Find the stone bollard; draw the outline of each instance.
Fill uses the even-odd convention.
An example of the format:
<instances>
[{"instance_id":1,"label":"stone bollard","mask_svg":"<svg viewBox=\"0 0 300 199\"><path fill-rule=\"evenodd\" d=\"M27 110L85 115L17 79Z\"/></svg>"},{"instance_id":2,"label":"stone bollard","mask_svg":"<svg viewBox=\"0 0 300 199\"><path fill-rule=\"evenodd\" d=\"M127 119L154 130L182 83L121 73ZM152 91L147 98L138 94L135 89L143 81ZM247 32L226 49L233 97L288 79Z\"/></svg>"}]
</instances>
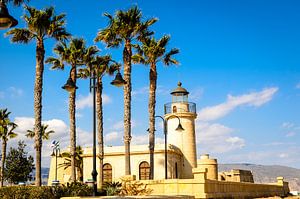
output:
<instances>
[{"instance_id":1,"label":"stone bollard","mask_svg":"<svg viewBox=\"0 0 300 199\"><path fill-rule=\"evenodd\" d=\"M195 180L200 180L200 182L205 182L205 181L207 178L207 168L193 168L192 170L194 177Z\"/></svg>"},{"instance_id":2,"label":"stone bollard","mask_svg":"<svg viewBox=\"0 0 300 199\"><path fill-rule=\"evenodd\" d=\"M282 177L277 177L277 185L283 186L284 184L284 178Z\"/></svg>"}]
</instances>

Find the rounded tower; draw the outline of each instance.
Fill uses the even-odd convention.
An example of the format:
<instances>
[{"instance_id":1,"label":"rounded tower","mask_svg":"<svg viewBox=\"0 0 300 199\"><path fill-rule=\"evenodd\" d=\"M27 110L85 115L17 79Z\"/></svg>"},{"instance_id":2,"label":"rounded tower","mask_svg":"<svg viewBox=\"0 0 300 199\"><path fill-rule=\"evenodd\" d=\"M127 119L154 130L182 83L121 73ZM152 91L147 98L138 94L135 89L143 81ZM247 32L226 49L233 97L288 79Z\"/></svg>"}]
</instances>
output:
<instances>
[{"instance_id":1,"label":"rounded tower","mask_svg":"<svg viewBox=\"0 0 300 199\"><path fill-rule=\"evenodd\" d=\"M207 169L207 179L218 180L218 166L217 159L211 159L209 156L209 154L204 154L200 156L200 160L198 160L198 164L197 167L200 168Z\"/></svg>"},{"instance_id":2,"label":"rounded tower","mask_svg":"<svg viewBox=\"0 0 300 199\"><path fill-rule=\"evenodd\" d=\"M183 161L182 170L180 178L188 179L193 178L192 168L196 168L197 166L196 140L195 133L195 120L197 116L196 111L196 104L188 101L188 96L189 92L182 87L182 82L178 82L178 87L171 92L172 98L172 102L165 104L164 107L165 114L164 117L167 122L168 143L173 145L180 149L183 155ZM178 130L179 120L183 128Z\"/></svg>"}]
</instances>

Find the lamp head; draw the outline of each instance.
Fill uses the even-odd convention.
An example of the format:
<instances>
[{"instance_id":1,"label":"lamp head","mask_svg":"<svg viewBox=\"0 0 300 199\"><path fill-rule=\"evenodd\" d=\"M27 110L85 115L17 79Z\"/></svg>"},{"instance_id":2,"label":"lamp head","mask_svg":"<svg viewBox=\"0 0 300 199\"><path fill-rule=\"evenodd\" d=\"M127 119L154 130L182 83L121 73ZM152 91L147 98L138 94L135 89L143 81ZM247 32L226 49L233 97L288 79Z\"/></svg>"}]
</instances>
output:
<instances>
[{"instance_id":1,"label":"lamp head","mask_svg":"<svg viewBox=\"0 0 300 199\"><path fill-rule=\"evenodd\" d=\"M68 92L72 92L76 90L74 89L78 89L78 88L75 84L71 77L69 77L66 83L62 88L68 91Z\"/></svg>"},{"instance_id":2,"label":"lamp head","mask_svg":"<svg viewBox=\"0 0 300 199\"><path fill-rule=\"evenodd\" d=\"M123 86L127 83L126 82L123 78L120 72L117 72L117 73L114 80L110 83L113 85L119 87Z\"/></svg>"},{"instance_id":3,"label":"lamp head","mask_svg":"<svg viewBox=\"0 0 300 199\"><path fill-rule=\"evenodd\" d=\"M184 131L184 129L181 124L182 123L179 123L177 128L174 130L179 131Z\"/></svg>"},{"instance_id":4,"label":"lamp head","mask_svg":"<svg viewBox=\"0 0 300 199\"><path fill-rule=\"evenodd\" d=\"M19 22L15 19L10 15L9 16L8 10L4 2L0 1L0 29L5 29L13 27L17 25L18 23Z\"/></svg>"}]
</instances>

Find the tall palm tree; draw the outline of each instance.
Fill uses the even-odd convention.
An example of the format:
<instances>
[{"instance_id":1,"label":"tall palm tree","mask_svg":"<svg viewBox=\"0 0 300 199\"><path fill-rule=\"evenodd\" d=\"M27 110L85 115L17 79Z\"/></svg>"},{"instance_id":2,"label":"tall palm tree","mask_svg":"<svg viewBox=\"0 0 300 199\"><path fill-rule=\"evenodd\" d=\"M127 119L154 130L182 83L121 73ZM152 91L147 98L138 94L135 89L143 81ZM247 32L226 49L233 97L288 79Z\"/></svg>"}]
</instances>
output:
<instances>
[{"instance_id":1,"label":"tall palm tree","mask_svg":"<svg viewBox=\"0 0 300 199\"><path fill-rule=\"evenodd\" d=\"M64 70L66 64L70 65L71 68L70 73L70 77L76 85L77 73L77 67L84 65L84 56L87 52L86 44L84 39L80 38L72 38L69 43L61 42L56 45L54 49L54 53L57 54L58 58L52 57L47 58L46 63L52 64L52 69ZM76 181L75 154L76 156L76 122L75 118L76 106L75 102L76 94L76 90L69 92L69 107L70 129L70 144L71 166L71 181L74 182Z\"/></svg>"},{"instance_id":2,"label":"tall palm tree","mask_svg":"<svg viewBox=\"0 0 300 199\"><path fill-rule=\"evenodd\" d=\"M37 41L36 42L36 71L34 91L34 97L35 131L35 139L36 161L36 181L35 183L37 186L41 186L41 158L42 128L41 124L42 118L42 97L43 83L44 61L45 50L44 45L44 40L48 38L53 38L56 40L63 40L67 39L70 35L65 28L65 14L55 15L54 12L54 8L50 7L43 10L38 10L32 7L25 6L25 8L30 15L24 15L24 19L26 23L27 28L15 28L7 32L6 35L11 35L11 41L15 43L22 43L26 44L33 40Z\"/></svg>"},{"instance_id":3,"label":"tall palm tree","mask_svg":"<svg viewBox=\"0 0 300 199\"><path fill-rule=\"evenodd\" d=\"M6 157L6 152L8 138L9 139L16 137L17 135L14 131L17 126L16 124L10 121L9 116L10 112L7 112L7 109L0 109L0 136L2 143L2 154L1 165L1 169L0 178L1 176L0 187L4 186L3 185L3 180L4 168Z\"/></svg>"},{"instance_id":4,"label":"tall palm tree","mask_svg":"<svg viewBox=\"0 0 300 199\"><path fill-rule=\"evenodd\" d=\"M102 94L103 88L102 79L105 74L112 75L118 68L119 70L120 65L114 61L112 59L110 55L102 56L96 56L93 54L88 53L85 59L85 61L87 68L81 69L80 68L79 73L80 77L85 78L91 77L94 74L96 78L96 101L97 123L97 133L98 147L99 155L98 153L99 161L99 187L101 190L103 183L103 164L104 154L103 127L103 115Z\"/></svg>"},{"instance_id":5,"label":"tall palm tree","mask_svg":"<svg viewBox=\"0 0 300 199\"><path fill-rule=\"evenodd\" d=\"M50 134L55 133L55 131L51 130L47 131L47 129L49 126L50 125L42 124L42 140L49 140L50 136ZM33 130L27 130L27 134L25 136L29 138L34 138L35 134L34 128Z\"/></svg>"},{"instance_id":6,"label":"tall palm tree","mask_svg":"<svg viewBox=\"0 0 300 199\"><path fill-rule=\"evenodd\" d=\"M149 100L148 104L149 116L149 139L150 161L150 179L153 179L154 175L154 157L155 135L154 133L155 129L155 111L156 99L157 77L157 63L161 61L166 65L174 64L178 64L178 61L172 58L172 55L179 53L179 50L175 48L171 49L168 53L166 50L167 45L171 37L164 35L161 39L157 40L153 37L144 39L141 46L136 45L137 53L132 58L134 63L141 63L150 66L149 78L150 82L149 87Z\"/></svg>"},{"instance_id":7,"label":"tall palm tree","mask_svg":"<svg viewBox=\"0 0 300 199\"><path fill-rule=\"evenodd\" d=\"M99 31L95 39L96 42L101 41L106 43L107 47L119 47L124 44L123 54L124 72L124 79L126 83L124 87L124 134L125 156L125 175L131 175L130 160L130 152L131 130L131 70L132 42L135 40L140 40L144 37L153 34L148 29L148 27L155 23L158 20L156 18L152 18L143 22L142 19L142 14L140 10L135 6L126 11L121 10L116 12L115 17L105 12L104 16L108 17L109 21L109 25L105 28Z\"/></svg>"}]
</instances>

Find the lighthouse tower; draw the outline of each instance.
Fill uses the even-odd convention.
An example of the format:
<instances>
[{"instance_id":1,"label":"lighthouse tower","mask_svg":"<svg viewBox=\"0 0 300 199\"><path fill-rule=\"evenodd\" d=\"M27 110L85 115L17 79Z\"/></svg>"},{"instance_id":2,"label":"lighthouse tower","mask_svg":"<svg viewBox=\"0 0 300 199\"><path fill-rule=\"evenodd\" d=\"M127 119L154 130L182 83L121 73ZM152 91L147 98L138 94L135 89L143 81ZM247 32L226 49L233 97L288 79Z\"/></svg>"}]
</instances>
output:
<instances>
[{"instance_id":1,"label":"lighthouse tower","mask_svg":"<svg viewBox=\"0 0 300 199\"><path fill-rule=\"evenodd\" d=\"M182 87L182 82L178 82L178 87L171 92L172 98L172 102L164 105L164 109L165 113L164 117L167 122L168 143L173 145L180 149L183 154L183 163L182 167L181 178L188 179L193 178L192 169L193 168L197 167L196 139L195 134L195 120L197 116L196 111L196 104L188 101L188 96L189 92ZM180 120L183 130L179 131L177 128Z\"/></svg>"}]
</instances>

